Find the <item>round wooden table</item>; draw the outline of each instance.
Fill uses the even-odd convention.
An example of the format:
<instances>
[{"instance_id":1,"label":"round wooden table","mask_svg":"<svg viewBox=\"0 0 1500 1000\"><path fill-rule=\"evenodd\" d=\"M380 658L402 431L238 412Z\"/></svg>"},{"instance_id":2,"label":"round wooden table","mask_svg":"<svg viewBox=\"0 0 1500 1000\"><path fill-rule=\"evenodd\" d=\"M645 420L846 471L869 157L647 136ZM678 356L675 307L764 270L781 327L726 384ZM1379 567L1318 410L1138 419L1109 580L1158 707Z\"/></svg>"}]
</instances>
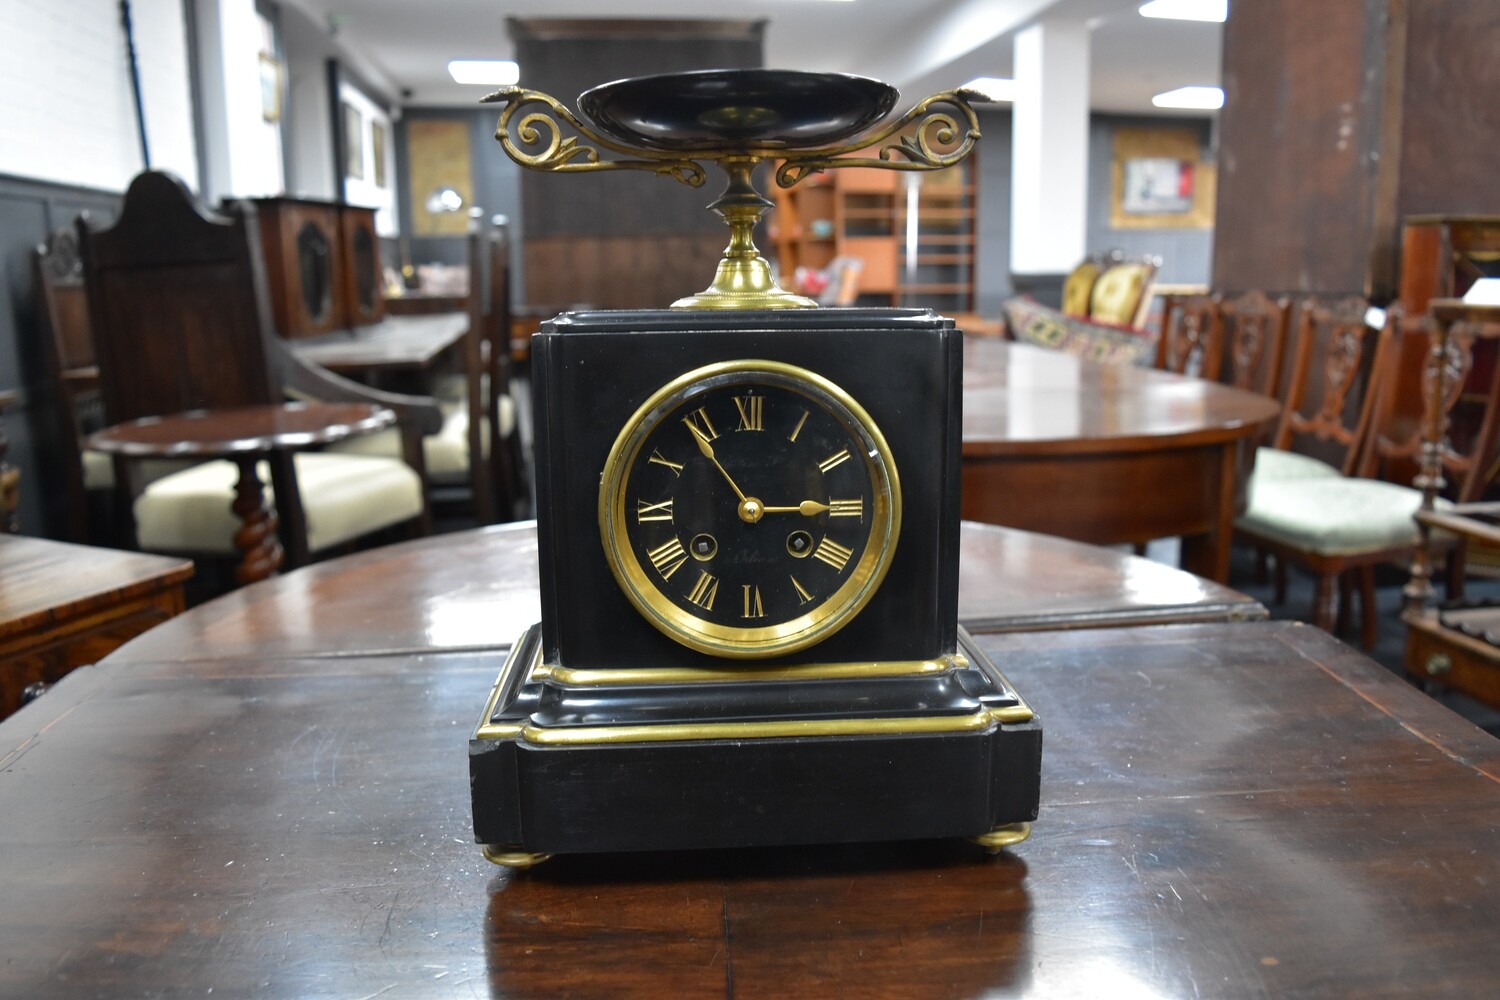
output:
<instances>
[{"instance_id":1,"label":"round wooden table","mask_svg":"<svg viewBox=\"0 0 1500 1000\"><path fill-rule=\"evenodd\" d=\"M242 558L235 575L240 584L263 579L277 572L284 556L277 535L278 515L267 501L257 462L274 453L297 451L372 432L394 424L394 412L376 405L355 403L296 402L147 417L109 427L90 436L86 448L127 458L231 459L239 469L232 508L243 524L233 540Z\"/></svg>"},{"instance_id":2,"label":"round wooden table","mask_svg":"<svg viewBox=\"0 0 1500 1000\"><path fill-rule=\"evenodd\" d=\"M585 997L1366 996L1483 996L1494 988L1500 810L1500 743L1320 630L1285 622L1245 621L990 633L975 637L1046 722L1041 811L1031 838L993 858L962 840L559 857L524 873L494 868L472 841L466 745L503 658L511 626L537 605L529 526L429 538L296 570L196 608L82 670L0 725L0 994L43 1000L89 996ZM1094 581L1098 603L1057 618L1058 626L1131 615L1138 558L999 528L966 530L962 606L982 609L987 585L1004 586L1035 614L1068 599L1050 589ZM1145 577L1188 585L1187 573L1156 566Z\"/></svg>"},{"instance_id":3,"label":"round wooden table","mask_svg":"<svg viewBox=\"0 0 1500 1000\"><path fill-rule=\"evenodd\" d=\"M1089 362L1065 353L1001 340L970 338L965 343L962 514L966 519L1007 525L1097 544L1142 543L1155 538L1182 536L1184 568L1219 582L1226 581L1234 516L1244 505L1243 488L1253 463L1255 441L1281 410L1273 399L1211 382L1153 370Z\"/></svg>"}]
</instances>

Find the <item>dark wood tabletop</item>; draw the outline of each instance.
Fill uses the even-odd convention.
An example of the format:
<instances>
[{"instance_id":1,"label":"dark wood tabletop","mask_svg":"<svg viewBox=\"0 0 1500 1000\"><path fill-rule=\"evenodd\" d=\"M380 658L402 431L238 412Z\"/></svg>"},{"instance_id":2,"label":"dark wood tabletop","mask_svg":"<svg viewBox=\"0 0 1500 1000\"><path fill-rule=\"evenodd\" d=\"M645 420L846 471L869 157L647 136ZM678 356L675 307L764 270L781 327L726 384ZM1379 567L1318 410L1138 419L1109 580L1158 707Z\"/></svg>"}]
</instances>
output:
<instances>
[{"instance_id":1,"label":"dark wood tabletop","mask_svg":"<svg viewBox=\"0 0 1500 1000\"><path fill-rule=\"evenodd\" d=\"M85 447L126 458L226 458L234 461L239 470L232 507L242 524L233 540L242 557L235 573L238 583L250 583L274 575L282 564L283 552L276 533L278 514L268 500L258 467L260 459L274 452L293 452L371 432L395 424L395 412L382 406L365 403L295 402L152 416L118 424L90 435Z\"/></svg>"},{"instance_id":2,"label":"dark wood tabletop","mask_svg":"<svg viewBox=\"0 0 1500 1000\"><path fill-rule=\"evenodd\" d=\"M254 654L185 662L113 661L78 671L0 726L0 994L19 997L210 996L427 998L466 997L1484 996L1500 969L1493 931L1500 918L1500 743L1322 632L1286 622L1235 623L985 635L978 639L1046 722L1041 811L1031 839L993 857L962 841L558 858L523 873L493 867L470 841L466 740L500 664L497 651L272 659ZM307 628L331 595L308 584Z\"/></svg>"},{"instance_id":3,"label":"dark wood tabletop","mask_svg":"<svg viewBox=\"0 0 1500 1000\"><path fill-rule=\"evenodd\" d=\"M1280 412L1275 400L1209 381L1152 370L1090 362L1062 352L990 338L968 338L964 349L963 516L968 519L1013 526L1098 544L1139 543L1162 537L1182 536L1184 567L1211 579L1226 580L1234 514L1244 506L1243 488L1252 464L1255 438Z\"/></svg>"},{"instance_id":4,"label":"dark wood tabletop","mask_svg":"<svg viewBox=\"0 0 1500 1000\"><path fill-rule=\"evenodd\" d=\"M248 657L283 658L484 650L506 645L539 618L535 521L416 539L344 557L231 593L142 637L116 653L111 662L157 662ZM1110 550L998 526L964 523L961 538L959 615L962 623L973 632L1079 628L1162 622L1254 620L1265 617L1265 608L1243 594L1165 565ZM480 575L475 567L491 567L495 571Z\"/></svg>"},{"instance_id":5,"label":"dark wood tabletop","mask_svg":"<svg viewBox=\"0 0 1500 1000\"><path fill-rule=\"evenodd\" d=\"M374 404L354 403L295 402L282 404L245 407L147 417L109 427L90 436L86 447L102 452L137 457L220 457L283 450L298 450L372 432L394 424L394 412Z\"/></svg>"},{"instance_id":6,"label":"dark wood tabletop","mask_svg":"<svg viewBox=\"0 0 1500 1000\"><path fill-rule=\"evenodd\" d=\"M290 342L291 349L303 360L346 374L422 371L429 368L446 352L457 344L469 330L469 315L465 312L444 312L431 314L406 315L388 315L377 323Z\"/></svg>"}]
</instances>

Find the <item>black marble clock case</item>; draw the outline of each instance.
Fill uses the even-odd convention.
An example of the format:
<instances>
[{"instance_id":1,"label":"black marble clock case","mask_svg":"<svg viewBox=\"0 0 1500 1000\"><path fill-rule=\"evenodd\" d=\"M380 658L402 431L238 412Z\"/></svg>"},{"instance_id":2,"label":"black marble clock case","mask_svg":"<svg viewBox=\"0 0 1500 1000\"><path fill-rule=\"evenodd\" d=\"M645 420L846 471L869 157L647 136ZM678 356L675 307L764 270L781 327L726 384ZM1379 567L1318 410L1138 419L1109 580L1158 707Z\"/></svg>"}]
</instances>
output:
<instances>
[{"instance_id":1,"label":"black marble clock case","mask_svg":"<svg viewBox=\"0 0 1500 1000\"><path fill-rule=\"evenodd\" d=\"M723 660L686 648L658 631L633 608L611 575L599 535L597 507L601 469L620 429L650 394L677 376L707 364L734 359L771 360L800 366L832 380L865 408L887 439L900 476L904 513L896 553L884 584L861 613L832 638L806 651L757 663L850 662L871 659L917 660L953 652L956 634L959 536L962 338L951 322L926 310L832 309L749 312L619 311L563 314L545 325L532 342L539 551L544 658L570 668L723 666Z\"/></svg>"},{"instance_id":2,"label":"black marble clock case","mask_svg":"<svg viewBox=\"0 0 1500 1000\"><path fill-rule=\"evenodd\" d=\"M961 427L962 337L950 321L927 310L824 309L753 312L623 311L566 313L545 324L532 343L542 622L517 640L470 746L475 835L480 843L538 853L744 846L981 835L995 827L1036 818L1042 730L1034 718L990 722L989 710L1025 710L1021 699L957 625ZM607 564L598 529L597 507L602 467L620 429L648 396L676 377L710 363L741 358L800 365L836 383L864 407L886 438L899 474L904 512L894 561L879 592L840 632L814 647L780 658L726 661L686 648L657 631L623 596ZM575 686L558 677L565 671L682 669L755 670L770 666L940 660L958 654L958 668L912 676L851 676L716 683L665 681ZM923 731L921 726L795 736L797 724L876 718L981 719L968 730ZM773 738L715 737L740 723L781 727ZM690 738L654 739L653 727L691 731ZM533 665L561 668L538 680Z\"/></svg>"}]
</instances>

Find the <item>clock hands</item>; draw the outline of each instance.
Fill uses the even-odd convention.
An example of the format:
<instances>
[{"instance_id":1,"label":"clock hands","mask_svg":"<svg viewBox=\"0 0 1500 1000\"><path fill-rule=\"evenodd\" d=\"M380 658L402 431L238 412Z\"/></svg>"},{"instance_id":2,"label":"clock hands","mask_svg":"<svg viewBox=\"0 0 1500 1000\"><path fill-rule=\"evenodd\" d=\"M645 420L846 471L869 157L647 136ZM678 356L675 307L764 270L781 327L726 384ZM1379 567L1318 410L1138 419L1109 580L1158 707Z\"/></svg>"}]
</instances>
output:
<instances>
[{"instance_id":1,"label":"clock hands","mask_svg":"<svg viewBox=\"0 0 1500 1000\"><path fill-rule=\"evenodd\" d=\"M830 510L831 505L812 500L806 500L795 506L764 506L762 509L764 513L798 513L807 517L812 517Z\"/></svg>"},{"instance_id":2,"label":"clock hands","mask_svg":"<svg viewBox=\"0 0 1500 1000\"><path fill-rule=\"evenodd\" d=\"M806 517L811 517L831 510L831 505L813 500L805 500L795 506L766 506L757 498L746 495L718 460L707 436L694 423L686 422L700 452L719 472L730 485L739 499L738 516L747 523L757 523L766 513L798 513Z\"/></svg>"},{"instance_id":3,"label":"clock hands","mask_svg":"<svg viewBox=\"0 0 1500 1000\"><path fill-rule=\"evenodd\" d=\"M707 437L692 422L687 425L693 436L700 452L714 465L733 489L735 493L742 503L746 502L748 498L716 458L715 453Z\"/></svg>"}]
</instances>

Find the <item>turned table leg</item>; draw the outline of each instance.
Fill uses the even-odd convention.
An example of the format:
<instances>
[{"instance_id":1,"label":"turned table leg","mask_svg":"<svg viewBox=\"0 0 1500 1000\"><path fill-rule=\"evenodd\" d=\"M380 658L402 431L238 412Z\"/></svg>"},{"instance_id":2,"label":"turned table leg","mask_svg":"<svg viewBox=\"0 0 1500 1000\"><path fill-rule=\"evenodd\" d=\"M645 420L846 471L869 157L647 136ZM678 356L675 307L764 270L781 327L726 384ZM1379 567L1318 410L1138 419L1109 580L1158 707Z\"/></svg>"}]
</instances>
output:
<instances>
[{"instance_id":1,"label":"turned table leg","mask_svg":"<svg viewBox=\"0 0 1500 1000\"><path fill-rule=\"evenodd\" d=\"M265 502L264 486L258 475L256 455L235 456L239 472L232 509L242 522L234 537L234 543L241 556L241 561L235 572L236 581L242 585L264 579L275 574L282 564L283 553L277 533L278 519L275 510Z\"/></svg>"}]
</instances>

